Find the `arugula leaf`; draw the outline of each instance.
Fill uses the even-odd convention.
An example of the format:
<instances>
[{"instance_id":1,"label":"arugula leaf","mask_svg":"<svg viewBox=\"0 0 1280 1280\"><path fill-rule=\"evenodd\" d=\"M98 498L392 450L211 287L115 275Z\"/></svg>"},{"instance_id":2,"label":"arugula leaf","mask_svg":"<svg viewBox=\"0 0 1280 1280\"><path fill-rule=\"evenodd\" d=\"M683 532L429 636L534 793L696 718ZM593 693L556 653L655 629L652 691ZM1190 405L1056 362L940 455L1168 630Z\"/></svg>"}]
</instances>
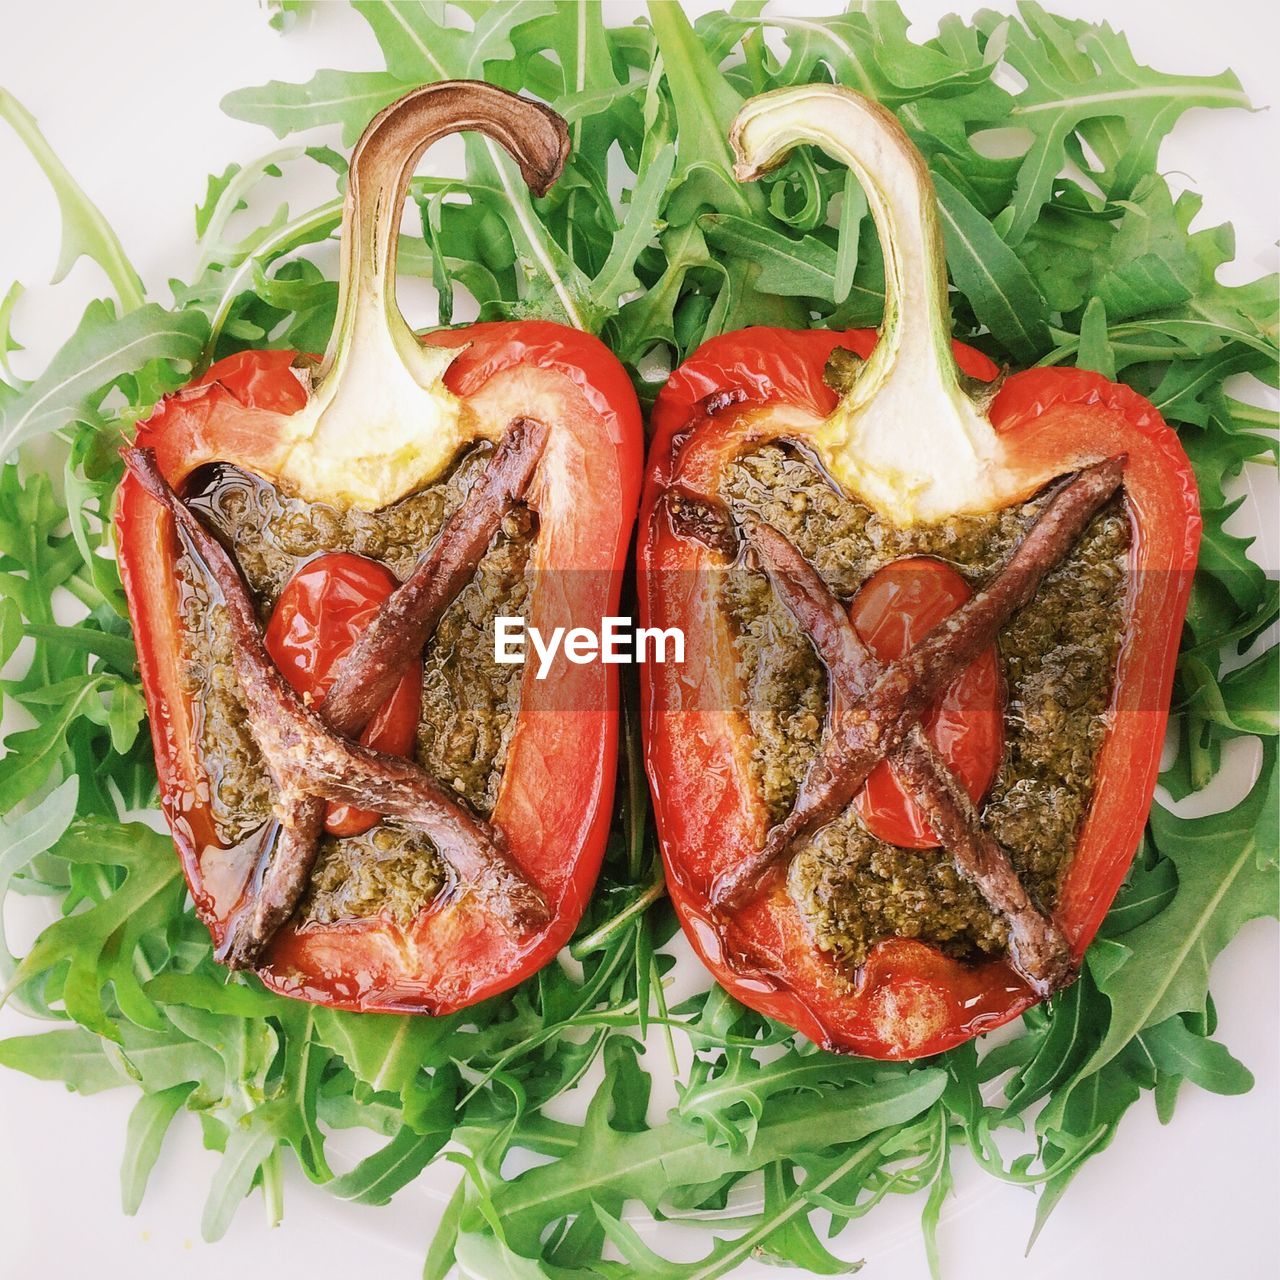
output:
<instances>
[{"instance_id":1,"label":"arugula leaf","mask_svg":"<svg viewBox=\"0 0 1280 1280\"><path fill-rule=\"evenodd\" d=\"M35 640L50 642L61 649L86 653L102 658L121 676L132 677L137 665L136 649L132 637L102 630L87 622L76 626L28 624L23 628L25 634Z\"/></svg>"},{"instance_id":2,"label":"arugula leaf","mask_svg":"<svg viewBox=\"0 0 1280 1280\"><path fill-rule=\"evenodd\" d=\"M104 726L109 713L105 696L114 682L108 677L97 677L87 682L79 677L72 677L29 696L35 706L45 705L52 708L36 727L9 734L5 739L6 752L4 773L0 777L0 811L7 812L37 791L46 781L68 751L68 734L82 717Z\"/></svg>"},{"instance_id":3,"label":"arugula leaf","mask_svg":"<svg viewBox=\"0 0 1280 1280\"><path fill-rule=\"evenodd\" d=\"M146 299L142 281L128 259L118 238L99 210L88 198L58 158L39 129L35 119L9 92L0 87L0 116L10 124L44 171L58 201L62 222L62 239L60 252L52 283L59 283L81 257L90 257L101 266L115 291L121 307L126 312L141 307ZM18 349L9 344L4 313L13 295L12 289L0 311L0 353ZM0 449L0 458L8 451Z\"/></svg>"},{"instance_id":4,"label":"arugula leaf","mask_svg":"<svg viewBox=\"0 0 1280 1280\"><path fill-rule=\"evenodd\" d=\"M671 147L658 145L657 152L644 167L644 172L632 196L621 228L615 237L608 257L591 285L591 296L602 312L617 308L620 299L641 286L635 272L636 260L662 227L659 211L666 196L675 163L675 154Z\"/></svg>"},{"instance_id":5,"label":"arugula leaf","mask_svg":"<svg viewBox=\"0 0 1280 1280\"><path fill-rule=\"evenodd\" d=\"M701 216L698 221L709 245L727 254L756 262L755 285L761 289L789 297L812 297L828 302L835 302L836 251L821 241L807 238L798 242L771 228L744 217L723 213L709 213Z\"/></svg>"},{"instance_id":6,"label":"arugula leaf","mask_svg":"<svg viewBox=\"0 0 1280 1280\"><path fill-rule=\"evenodd\" d=\"M415 1179L452 1137L457 1119L454 1108L457 1092L456 1072L443 1070L436 1073L429 1086L417 1103L415 1124L404 1123L384 1147L364 1159L349 1172L333 1180L328 1189L339 1198L372 1205L386 1204L396 1192ZM423 1118L429 1114L433 1117L433 1124L423 1124Z\"/></svg>"},{"instance_id":7,"label":"arugula leaf","mask_svg":"<svg viewBox=\"0 0 1280 1280\"><path fill-rule=\"evenodd\" d=\"M1184 1077L1206 1090L1221 1094L1240 1094L1250 1090L1255 1082L1252 1074L1219 1043L1193 1032L1182 1017L1175 1016L1145 1031L1140 1038L1157 1069L1171 1077Z\"/></svg>"},{"instance_id":8,"label":"arugula leaf","mask_svg":"<svg viewBox=\"0 0 1280 1280\"><path fill-rule=\"evenodd\" d=\"M139 983L135 953L148 934L165 930L185 892L180 868L168 847L169 841L147 827L83 820L71 828L57 843L56 854L74 868L82 867L95 873L91 906L51 925L40 936L9 981L10 991L58 967L61 996L68 1016L107 1039L121 1041L121 1030L109 1014L105 999L109 987L121 1012L139 1026L158 1031L163 1025L162 1017ZM121 879L103 873L119 869Z\"/></svg>"},{"instance_id":9,"label":"arugula leaf","mask_svg":"<svg viewBox=\"0 0 1280 1280\"><path fill-rule=\"evenodd\" d=\"M1276 747L1266 745L1262 770L1246 800L1229 812L1198 819L1177 819L1157 803L1151 814L1151 833L1157 849L1173 863L1178 875L1178 893L1166 909L1124 936L1131 956L1116 973L1097 983L1113 1007L1107 1035L1083 1071L1095 1070L1118 1052L1121 1046L1140 1031L1178 1013L1203 1011L1211 961L1247 919L1277 914L1277 881L1270 869L1258 865L1257 838L1268 819L1265 810L1276 767Z\"/></svg>"},{"instance_id":10,"label":"arugula leaf","mask_svg":"<svg viewBox=\"0 0 1280 1280\"><path fill-rule=\"evenodd\" d=\"M741 214L764 213L764 201L758 187L737 183L732 175L733 158L728 139L728 130L744 99L726 81L679 6L650 5L650 17L676 117L680 191L672 213L683 222L689 213L703 205L717 208L724 204Z\"/></svg>"},{"instance_id":11,"label":"arugula leaf","mask_svg":"<svg viewBox=\"0 0 1280 1280\"><path fill-rule=\"evenodd\" d=\"M192 1083L184 1082L156 1092L143 1093L130 1114L126 1135L125 1150L121 1170L121 1198L123 1211L131 1216L137 1213L143 1199L150 1174L160 1154L165 1136L173 1120L186 1102L194 1087Z\"/></svg>"},{"instance_id":12,"label":"arugula leaf","mask_svg":"<svg viewBox=\"0 0 1280 1280\"><path fill-rule=\"evenodd\" d=\"M13 310L24 291L23 286L15 280L0 301L0 366L11 383L16 382L8 358L14 352L23 350L22 346L13 336L11 327Z\"/></svg>"},{"instance_id":13,"label":"arugula leaf","mask_svg":"<svg viewBox=\"0 0 1280 1280\"><path fill-rule=\"evenodd\" d=\"M1082 316L1076 362L1077 367L1099 373L1111 380L1116 379L1116 362L1107 327L1107 315L1105 304L1100 296L1096 296L1087 303Z\"/></svg>"},{"instance_id":14,"label":"arugula leaf","mask_svg":"<svg viewBox=\"0 0 1280 1280\"><path fill-rule=\"evenodd\" d=\"M79 786L77 778L71 776L54 789L39 803L20 815L0 819L0 831L4 832L4 849L0 856L0 977L7 986L13 974L17 959L9 952L4 930L4 904L11 885L33 859L53 846L61 837L74 817Z\"/></svg>"},{"instance_id":15,"label":"arugula leaf","mask_svg":"<svg viewBox=\"0 0 1280 1280\"><path fill-rule=\"evenodd\" d=\"M697 1130L675 1125L633 1133L620 1132L609 1122L611 1096L603 1091L592 1101L576 1151L555 1162L531 1170L497 1191L493 1198L512 1246L522 1252L534 1250L546 1224L578 1209L584 1196L615 1214L625 1200L638 1199L654 1212L673 1185L696 1185L808 1151L817 1153L838 1144L855 1142L888 1125L903 1123L931 1105L945 1088L946 1074L926 1068L882 1083L852 1085L827 1095L829 1106L816 1111L805 1098L782 1098L768 1108L760 1124L751 1150L716 1154Z\"/></svg>"},{"instance_id":16,"label":"arugula leaf","mask_svg":"<svg viewBox=\"0 0 1280 1280\"><path fill-rule=\"evenodd\" d=\"M74 421L93 418L107 391L124 376L131 375L152 361L165 361L189 369L201 355L208 324L198 312L171 313L151 303L117 318L108 304L97 302L89 305L74 335L55 356L43 374L11 400L0 405L0 459L8 458L24 442L66 427Z\"/></svg>"},{"instance_id":17,"label":"arugula leaf","mask_svg":"<svg viewBox=\"0 0 1280 1280\"><path fill-rule=\"evenodd\" d=\"M735 1148L751 1148L768 1099L784 1092L810 1092L828 1097L830 1090L844 1085L870 1083L876 1070L866 1061L836 1057L820 1051L793 1050L761 1067L748 1047L728 1051L716 1071L707 1062L695 1061L688 1083L682 1088L677 1114L687 1119L701 1121L715 1137Z\"/></svg>"},{"instance_id":18,"label":"arugula leaf","mask_svg":"<svg viewBox=\"0 0 1280 1280\"><path fill-rule=\"evenodd\" d=\"M1250 106L1236 77L1228 72L1212 77L1167 76L1141 66L1133 58L1124 36L1106 27L1054 17L1032 0L1020 7L1023 23L1000 24L1007 39L1003 55L1028 83L1005 116L988 120L988 124L1028 128L1036 138L1020 164L1006 229L1009 244L1019 245L1049 197L1054 179L1066 165L1073 135L1081 136L1099 157L1101 168L1093 173L1114 198L1128 197L1141 177L1156 171L1159 143L1184 111L1195 106ZM993 32L995 15L983 15L978 24Z\"/></svg>"},{"instance_id":19,"label":"arugula leaf","mask_svg":"<svg viewBox=\"0 0 1280 1280\"><path fill-rule=\"evenodd\" d=\"M760 218L766 214L765 197L757 184L738 184L732 175L733 161L728 142L728 129L743 99L722 76L678 5L655 3L648 8L677 122L676 156L679 167L669 216L672 222L683 223L706 206ZM748 257L731 255L725 269L724 314L718 322L729 329L754 323L803 324L806 317L796 304L773 296L756 279L758 267Z\"/></svg>"},{"instance_id":20,"label":"arugula leaf","mask_svg":"<svg viewBox=\"0 0 1280 1280\"><path fill-rule=\"evenodd\" d=\"M132 1083L107 1055L100 1037L81 1027L26 1036L10 1037L0 1041L0 1064L38 1079L63 1081L69 1089L88 1095Z\"/></svg>"},{"instance_id":21,"label":"arugula leaf","mask_svg":"<svg viewBox=\"0 0 1280 1280\"><path fill-rule=\"evenodd\" d=\"M822 1176L806 1181L803 1195L783 1162L772 1163L764 1171L765 1204L756 1225L737 1239L718 1239L709 1255L692 1263L675 1263L662 1258L645 1244L635 1229L596 1204L593 1209L607 1236L624 1259L623 1265L604 1262L604 1276L644 1276L653 1280L708 1280L728 1274L748 1258L764 1256L783 1265L805 1268L808 1275L846 1275L861 1268L862 1262L846 1262L836 1257L822 1245L808 1219L812 1197L824 1195L830 1185L849 1175L865 1158L865 1147L860 1147Z\"/></svg>"},{"instance_id":22,"label":"arugula leaf","mask_svg":"<svg viewBox=\"0 0 1280 1280\"><path fill-rule=\"evenodd\" d=\"M976 315L1000 345L1021 363L1029 363L1048 345L1047 308L1029 273L987 220L965 199L964 195L941 175L934 175L950 266L959 289L964 293Z\"/></svg>"},{"instance_id":23,"label":"arugula leaf","mask_svg":"<svg viewBox=\"0 0 1280 1280\"><path fill-rule=\"evenodd\" d=\"M341 124L344 146L352 146L371 118L414 85L387 72L350 73L320 71L305 85L296 85L272 80L259 88L239 90L229 94L221 101L222 110L232 117L264 125L281 138L298 131L331 124Z\"/></svg>"},{"instance_id":24,"label":"arugula leaf","mask_svg":"<svg viewBox=\"0 0 1280 1280\"><path fill-rule=\"evenodd\" d=\"M1247 1072L1202 1034L1193 1048L1187 1026L1171 1027L1180 1015L1205 1015L1209 969L1213 959L1246 920L1280 912L1274 862L1259 858L1260 834L1266 825L1265 806L1273 800L1277 751L1268 743L1260 776L1246 800L1234 810L1201 819L1179 820L1157 805L1150 818L1154 843L1178 873L1177 890L1166 907L1124 934L1124 947L1091 951L1089 963L1097 987L1111 1005L1104 1031L1082 1061L1056 1081L1054 1094L1036 1121L1046 1161L1068 1147L1072 1139L1101 1135L1085 1154L1098 1150L1112 1139L1120 1118L1141 1092L1131 1066L1135 1052L1150 1069L1149 1088L1165 1077L1196 1074L1225 1093L1245 1089ZM1037 1232L1080 1164L1077 1158L1048 1183L1037 1216Z\"/></svg>"},{"instance_id":25,"label":"arugula leaf","mask_svg":"<svg viewBox=\"0 0 1280 1280\"><path fill-rule=\"evenodd\" d=\"M201 1222L201 1236L207 1242L215 1242L225 1235L236 1209L249 1192L276 1148L276 1137L269 1125L261 1122L260 1116L257 1122L248 1117L231 1131L210 1188Z\"/></svg>"}]
</instances>

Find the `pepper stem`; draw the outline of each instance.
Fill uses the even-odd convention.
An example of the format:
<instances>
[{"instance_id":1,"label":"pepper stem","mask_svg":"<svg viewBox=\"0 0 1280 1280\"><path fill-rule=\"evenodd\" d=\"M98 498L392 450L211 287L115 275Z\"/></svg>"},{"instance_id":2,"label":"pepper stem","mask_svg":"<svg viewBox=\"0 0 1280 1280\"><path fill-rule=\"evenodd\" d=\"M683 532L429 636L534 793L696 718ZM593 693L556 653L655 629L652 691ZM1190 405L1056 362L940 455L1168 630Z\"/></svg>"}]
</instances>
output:
<instances>
[{"instance_id":1,"label":"pepper stem","mask_svg":"<svg viewBox=\"0 0 1280 1280\"><path fill-rule=\"evenodd\" d=\"M503 146L515 158L525 182L538 195L543 195L560 174L568 152L568 132L562 117L536 102L480 81L447 81L415 89L383 110L369 125L352 155L344 210L337 321L317 377L321 381L338 375L345 354L366 344L389 339L407 364L413 365L423 351L395 301L395 285L400 219L410 180L423 153L434 143L456 132L479 131Z\"/></svg>"},{"instance_id":2,"label":"pepper stem","mask_svg":"<svg viewBox=\"0 0 1280 1280\"><path fill-rule=\"evenodd\" d=\"M879 341L826 425L819 443L834 474L877 508L904 523L989 507L991 468L1000 446L988 422L967 396L952 352L946 264L936 196L925 162L893 115L870 98L835 85L809 85L772 92L752 99L740 111L731 132L739 180L752 180L780 164L798 143L813 143L853 170L863 187L881 242L885 272L885 306Z\"/></svg>"},{"instance_id":3,"label":"pepper stem","mask_svg":"<svg viewBox=\"0 0 1280 1280\"><path fill-rule=\"evenodd\" d=\"M461 442L458 402L444 386L442 376L458 350L422 346L399 309L395 288L400 218L409 182L424 151L437 141L456 132L479 131L503 146L514 157L528 186L541 195L560 175L569 146L566 122L544 105L479 81L448 81L417 88L383 110L370 124L353 152L343 214L338 304L335 325L325 355L313 375L311 402L289 421L287 454L274 477L312 499L375 510L430 482L450 460Z\"/></svg>"}]
</instances>

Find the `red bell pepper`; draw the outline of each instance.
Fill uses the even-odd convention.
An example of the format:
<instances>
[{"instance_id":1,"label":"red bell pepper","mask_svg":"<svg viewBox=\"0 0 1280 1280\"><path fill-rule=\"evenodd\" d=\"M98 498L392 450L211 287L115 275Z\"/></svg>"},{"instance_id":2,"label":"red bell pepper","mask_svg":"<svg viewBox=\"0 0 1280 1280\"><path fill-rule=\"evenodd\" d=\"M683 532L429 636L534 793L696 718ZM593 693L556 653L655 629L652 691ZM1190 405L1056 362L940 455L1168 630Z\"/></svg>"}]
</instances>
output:
<instances>
[{"instance_id":1,"label":"red bell pepper","mask_svg":"<svg viewBox=\"0 0 1280 1280\"><path fill-rule=\"evenodd\" d=\"M329 350L317 369L291 351L245 351L220 361L190 386L167 398L139 430L136 445L152 450L162 478L178 493L197 469L211 462L231 462L310 500L374 510L435 480L462 450L480 439L499 440L513 420L535 419L546 427L545 444L527 496L537 515L530 625L597 625L615 610L640 481L642 432L634 390L621 366L597 339L550 321L490 322L415 338L394 303L395 255L403 195L417 159L432 141L460 129L477 129L508 147L539 194L558 177L568 144L563 120L539 105L484 84L453 81L412 92L377 116L353 155L345 214L338 318ZM544 898L551 920L529 937L499 929L475 894L443 894L403 929L385 917L328 925L288 923L275 935L257 967L265 984L282 993L344 1008L448 1012L509 988L547 962L571 935L594 885L609 829L617 747L616 676L611 665L567 665L557 680L535 681L529 665L491 824L513 862ZM192 696L183 689L174 517L131 472L119 491L116 526L120 565L137 639L163 804L198 912L220 947L254 889L245 851L220 843L212 818ZM308 583L295 579L277 606L267 647L297 688L314 692L360 628L307 600ZM290 651L289 622L296 619L325 631L317 668ZM303 570L322 595L359 558L342 555ZM368 565L355 575L367 605L386 593L385 569ZM394 751L411 748L411 739L380 743Z\"/></svg>"},{"instance_id":2,"label":"red bell pepper","mask_svg":"<svg viewBox=\"0 0 1280 1280\"><path fill-rule=\"evenodd\" d=\"M918 154L889 112L838 86L810 86L762 96L746 104L733 132L740 177L750 178L780 162L797 142L815 142L857 172L875 218L886 262L886 309L882 330L840 332L749 329L709 340L676 370L655 404L649 473L642 503L638 575L643 625L685 630L685 668L650 666L642 671L647 759L670 894L691 944L722 985L744 1004L790 1025L828 1048L888 1058L936 1053L1010 1020L1037 1000L1039 994L1009 959L966 964L916 940L889 937L876 943L858 973L846 972L816 949L784 885L775 878L734 909L717 890L728 874L758 858L769 832L767 812L752 783L729 625L705 584L729 553L677 524L672 503L717 504L723 470L737 456L773 439L797 442L817 459L835 484L899 525L998 510L1027 500L1051 481L1104 459L1123 464L1122 493L1132 533L1122 646L1092 793L1051 921L1075 965L1096 933L1137 849L1157 778L1178 644L1198 549L1200 522L1193 471L1174 433L1144 398L1089 371L1039 368L1010 376L989 404L970 392L972 379L993 380L997 369L983 354L951 342L945 265L931 181ZM867 601L854 600L855 623L882 662L899 656L922 638L911 616L903 624L909 635L875 637ZM824 382L824 366L838 347L861 356L860 374L841 398ZM893 776L884 762L856 804L872 830ZM978 795L991 775L953 756L947 762ZM940 615L961 601L922 603Z\"/></svg>"}]
</instances>

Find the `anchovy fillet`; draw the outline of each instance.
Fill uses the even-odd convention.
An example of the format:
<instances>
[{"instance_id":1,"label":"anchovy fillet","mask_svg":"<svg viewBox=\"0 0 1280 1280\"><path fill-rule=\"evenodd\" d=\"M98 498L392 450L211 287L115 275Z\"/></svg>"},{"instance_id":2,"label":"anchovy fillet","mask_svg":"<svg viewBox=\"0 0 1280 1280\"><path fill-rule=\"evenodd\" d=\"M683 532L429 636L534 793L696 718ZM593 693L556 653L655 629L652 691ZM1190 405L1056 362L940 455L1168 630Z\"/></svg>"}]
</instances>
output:
<instances>
[{"instance_id":1,"label":"anchovy fillet","mask_svg":"<svg viewBox=\"0 0 1280 1280\"><path fill-rule=\"evenodd\" d=\"M1072 979L1075 965L1066 937L1052 918L1035 907L1013 868L1006 850L985 830L969 795L929 744L918 722L961 672L994 642L1009 619L1032 599L1046 575L1066 557L1092 517L1120 489L1126 457L1120 455L1085 468L1061 485L992 580L928 633L908 654L888 664L877 663L858 636L844 608L794 545L774 527L749 516L741 529L778 595L815 646L830 675L831 706L826 737L803 781L790 814L768 832L762 848L721 875L711 891L715 908L732 911L752 899L777 865L789 859L797 845L844 812L881 759L889 758L959 870L1009 924L1011 960L1035 990L1044 996ZM739 552L739 532L727 507L671 490L664 501L673 530L731 559Z\"/></svg>"},{"instance_id":2,"label":"anchovy fillet","mask_svg":"<svg viewBox=\"0 0 1280 1280\"><path fill-rule=\"evenodd\" d=\"M1125 458L1116 457L1085 468L1057 491L990 583L931 630L907 655L887 665L868 690L833 720L827 739L806 775L790 815L771 830L762 848L723 876L714 893L715 905L732 908L750 899L759 890L766 872L791 852L797 842L811 835L850 804L877 763L894 751L929 708L963 670L997 638L1000 630L1034 595L1045 575L1066 556L1092 517L1120 486Z\"/></svg>"},{"instance_id":3,"label":"anchovy fillet","mask_svg":"<svg viewBox=\"0 0 1280 1280\"><path fill-rule=\"evenodd\" d=\"M343 737L356 737L393 691L408 661L421 652L450 604L472 578L504 516L524 497L542 455L548 429L535 419L521 418L511 423L488 465L464 501L448 518L431 548L404 583L396 589L339 664L322 709L325 720Z\"/></svg>"}]
</instances>

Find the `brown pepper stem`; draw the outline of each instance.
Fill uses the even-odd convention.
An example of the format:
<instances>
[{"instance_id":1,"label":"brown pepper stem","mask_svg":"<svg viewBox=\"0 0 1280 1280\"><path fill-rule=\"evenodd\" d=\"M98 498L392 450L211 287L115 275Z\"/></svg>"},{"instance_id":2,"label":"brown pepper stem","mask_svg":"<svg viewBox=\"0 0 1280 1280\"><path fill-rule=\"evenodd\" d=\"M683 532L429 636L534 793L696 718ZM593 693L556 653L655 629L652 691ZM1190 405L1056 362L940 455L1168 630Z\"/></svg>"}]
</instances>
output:
<instances>
[{"instance_id":1,"label":"brown pepper stem","mask_svg":"<svg viewBox=\"0 0 1280 1280\"><path fill-rule=\"evenodd\" d=\"M560 175L570 147L566 122L548 106L481 81L458 80L430 84L408 93L384 109L369 125L352 155L344 210L338 310L334 331L319 371L320 382L339 373L344 351L363 340L365 326L390 327L395 341L417 343L395 304L394 289L401 212L410 180L421 156L432 144L456 132L476 131L494 140L512 154L529 189L541 196Z\"/></svg>"},{"instance_id":2,"label":"brown pepper stem","mask_svg":"<svg viewBox=\"0 0 1280 1280\"><path fill-rule=\"evenodd\" d=\"M316 502L374 512L436 480L478 428L445 378L459 346L421 343L399 309L396 296L396 267L402 207L408 183L423 151L439 139L458 131L479 131L496 154L495 142L510 150L531 188L540 193L558 176L568 150L567 125L547 107L488 84L458 80L412 90L376 116L353 153L343 217L337 314L326 352L311 375L308 401L290 416L280 450L254 469L280 487ZM518 219L528 217L527 196L499 156L498 172Z\"/></svg>"}]
</instances>

